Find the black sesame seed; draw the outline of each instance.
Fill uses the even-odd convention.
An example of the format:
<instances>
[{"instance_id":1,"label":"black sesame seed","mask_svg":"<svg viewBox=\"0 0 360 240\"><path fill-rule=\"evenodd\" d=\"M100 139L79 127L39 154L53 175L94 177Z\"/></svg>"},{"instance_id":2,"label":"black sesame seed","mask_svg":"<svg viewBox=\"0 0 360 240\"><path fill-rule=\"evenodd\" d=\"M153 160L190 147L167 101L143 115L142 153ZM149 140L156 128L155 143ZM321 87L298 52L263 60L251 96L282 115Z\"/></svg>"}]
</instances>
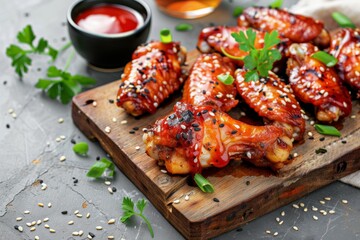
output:
<instances>
[{"instance_id":1,"label":"black sesame seed","mask_svg":"<svg viewBox=\"0 0 360 240\"><path fill-rule=\"evenodd\" d=\"M86 100L85 104L82 106L85 106L93 103L95 101L93 99L90 99Z\"/></svg>"},{"instance_id":2,"label":"black sesame seed","mask_svg":"<svg viewBox=\"0 0 360 240\"><path fill-rule=\"evenodd\" d=\"M222 122L220 125L219 123L219 127L222 128L225 126Z\"/></svg>"},{"instance_id":3,"label":"black sesame seed","mask_svg":"<svg viewBox=\"0 0 360 240\"><path fill-rule=\"evenodd\" d=\"M318 140L323 141L325 140L325 137L322 137Z\"/></svg>"},{"instance_id":4,"label":"black sesame seed","mask_svg":"<svg viewBox=\"0 0 360 240\"><path fill-rule=\"evenodd\" d=\"M344 144L346 144L348 142L345 140L340 141Z\"/></svg>"},{"instance_id":5,"label":"black sesame seed","mask_svg":"<svg viewBox=\"0 0 360 240\"><path fill-rule=\"evenodd\" d=\"M43 182L43 180L39 179L39 183L42 184Z\"/></svg>"},{"instance_id":6,"label":"black sesame seed","mask_svg":"<svg viewBox=\"0 0 360 240\"><path fill-rule=\"evenodd\" d=\"M240 232L244 230L241 228L236 229L237 232Z\"/></svg>"},{"instance_id":7,"label":"black sesame seed","mask_svg":"<svg viewBox=\"0 0 360 240\"><path fill-rule=\"evenodd\" d=\"M19 226L20 225L16 225L15 224L14 229L18 230Z\"/></svg>"},{"instance_id":8,"label":"black sesame seed","mask_svg":"<svg viewBox=\"0 0 360 240\"><path fill-rule=\"evenodd\" d=\"M205 94L206 94L206 90L202 90L202 93Z\"/></svg>"},{"instance_id":9,"label":"black sesame seed","mask_svg":"<svg viewBox=\"0 0 360 240\"><path fill-rule=\"evenodd\" d=\"M184 133L181 133L181 137L185 140L187 140L188 137L186 133L182 132Z\"/></svg>"},{"instance_id":10,"label":"black sesame seed","mask_svg":"<svg viewBox=\"0 0 360 240\"><path fill-rule=\"evenodd\" d=\"M199 124L195 123L194 124L193 122L192 127L199 127Z\"/></svg>"},{"instance_id":11,"label":"black sesame seed","mask_svg":"<svg viewBox=\"0 0 360 240\"><path fill-rule=\"evenodd\" d=\"M37 70L39 73L42 69L41 68L37 68Z\"/></svg>"},{"instance_id":12,"label":"black sesame seed","mask_svg":"<svg viewBox=\"0 0 360 240\"><path fill-rule=\"evenodd\" d=\"M25 17L29 17L30 15L27 11L24 15Z\"/></svg>"},{"instance_id":13,"label":"black sesame seed","mask_svg":"<svg viewBox=\"0 0 360 240\"><path fill-rule=\"evenodd\" d=\"M200 131L202 129L198 127L195 127L194 130L196 131Z\"/></svg>"},{"instance_id":14,"label":"black sesame seed","mask_svg":"<svg viewBox=\"0 0 360 240\"><path fill-rule=\"evenodd\" d=\"M64 215L65 215L69 212L65 210L65 211L60 212Z\"/></svg>"},{"instance_id":15,"label":"black sesame seed","mask_svg":"<svg viewBox=\"0 0 360 240\"><path fill-rule=\"evenodd\" d=\"M9 124L8 124L6 124L6 128L8 128L9 130L10 126Z\"/></svg>"},{"instance_id":16,"label":"black sesame seed","mask_svg":"<svg viewBox=\"0 0 360 240\"><path fill-rule=\"evenodd\" d=\"M203 109L202 114L206 114L208 111L209 110L204 110Z\"/></svg>"},{"instance_id":17,"label":"black sesame seed","mask_svg":"<svg viewBox=\"0 0 360 240\"><path fill-rule=\"evenodd\" d=\"M215 113L218 111L215 109L213 109L212 112Z\"/></svg>"},{"instance_id":18,"label":"black sesame seed","mask_svg":"<svg viewBox=\"0 0 360 240\"><path fill-rule=\"evenodd\" d=\"M215 202L219 202L221 201L217 198L213 198L213 201Z\"/></svg>"},{"instance_id":19,"label":"black sesame seed","mask_svg":"<svg viewBox=\"0 0 360 240\"><path fill-rule=\"evenodd\" d=\"M312 136L311 136L307 139L312 140L315 138Z\"/></svg>"},{"instance_id":20,"label":"black sesame seed","mask_svg":"<svg viewBox=\"0 0 360 240\"><path fill-rule=\"evenodd\" d=\"M135 131L139 130L139 127L134 127L133 130Z\"/></svg>"},{"instance_id":21,"label":"black sesame seed","mask_svg":"<svg viewBox=\"0 0 360 240\"><path fill-rule=\"evenodd\" d=\"M97 156L96 159L98 162L100 160L100 156Z\"/></svg>"},{"instance_id":22,"label":"black sesame seed","mask_svg":"<svg viewBox=\"0 0 360 240\"><path fill-rule=\"evenodd\" d=\"M213 124L216 124L216 119L214 117L212 120Z\"/></svg>"},{"instance_id":23,"label":"black sesame seed","mask_svg":"<svg viewBox=\"0 0 360 240\"><path fill-rule=\"evenodd\" d=\"M176 135L176 140L179 140L180 138L180 134L178 132Z\"/></svg>"},{"instance_id":24,"label":"black sesame seed","mask_svg":"<svg viewBox=\"0 0 360 240\"><path fill-rule=\"evenodd\" d=\"M115 192L117 191L116 187L112 187L112 191Z\"/></svg>"},{"instance_id":25,"label":"black sesame seed","mask_svg":"<svg viewBox=\"0 0 360 240\"><path fill-rule=\"evenodd\" d=\"M89 232L88 236L89 234L93 239L95 236L96 235L92 233L92 232Z\"/></svg>"},{"instance_id":26,"label":"black sesame seed","mask_svg":"<svg viewBox=\"0 0 360 240\"><path fill-rule=\"evenodd\" d=\"M110 99L108 100L110 104L113 104L114 102L114 100L112 99Z\"/></svg>"},{"instance_id":27,"label":"black sesame seed","mask_svg":"<svg viewBox=\"0 0 360 240\"><path fill-rule=\"evenodd\" d=\"M200 116L201 116L201 112L199 112L195 115Z\"/></svg>"},{"instance_id":28,"label":"black sesame seed","mask_svg":"<svg viewBox=\"0 0 360 240\"><path fill-rule=\"evenodd\" d=\"M269 107L268 106L268 110L271 111L273 110L273 108Z\"/></svg>"},{"instance_id":29,"label":"black sesame seed","mask_svg":"<svg viewBox=\"0 0 360 240\"><path fill-rule=\"evenodd\" d=\"M247 186L250 185L250 181L246 181L245 183Z\"/></svg>"},{"instance_id":30,"label":"black sesame seed","mask_svg":"<svg viewBox=\"0 0 360 240\"><path fill-rule=\"evenodd\" d=\"M235 134L239 131L236 130L233 130L232 129L231 134Z\"/></svg>"},{"instance_id":31,"label":"black sesame seed","mask_svg":"<svg viewBox=\"0 0 360 240\"><path fill-rule=\"evenodd\" d=\"M128 132L131 134L135 134L135 131L132 130Z\"/></svg>"},{"instance_id":32,"label":"black sesame seed","mask_svg":"<svg viewBox=\"0 0 360 240\"><path fill-rule=\"evenodd\" d=\"M5 81L4 80L3 85L6 85L7 83L7 81Z\"/></svg>"},{"instance_id":33,"label":"black sesame seed","mask_svg":"<svg viewBox=\"0 0 360 240\"><path fill-rule=\"evenodd\" d=\"M72 182L75 184L78 183L78 179L76 179Z\"/></svg>"},{"instance_id":34,"label":"black sesame seed","mask_svg":"<svg viewBox=\"0 0 360 240\"><path fill-rule=\"evenodd\" d=\"M76 140L75 139L71 139L71 143L74 144L76 144Z\"/></svg>"}]
</instances>

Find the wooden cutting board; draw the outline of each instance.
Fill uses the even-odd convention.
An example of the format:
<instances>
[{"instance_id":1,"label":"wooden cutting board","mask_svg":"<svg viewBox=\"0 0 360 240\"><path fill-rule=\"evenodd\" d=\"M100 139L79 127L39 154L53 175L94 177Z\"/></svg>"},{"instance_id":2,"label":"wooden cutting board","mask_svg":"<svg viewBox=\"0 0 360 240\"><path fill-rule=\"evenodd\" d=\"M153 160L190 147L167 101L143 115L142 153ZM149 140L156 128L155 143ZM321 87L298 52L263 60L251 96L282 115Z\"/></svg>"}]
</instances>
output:
<instances>
[{"instance_id":1,"label":"wooden cutting board","mask_svg":"<svg viewBox=\"0 0 360 240\"><path fill-rule=\"evenodd\" d=\"M180 96L173 97L164 103L154 115L148 115L137 118L128 115L114 103L120 81L116 81L80 94L73 99L72 112L73 121L78 127L89 139L99 141L100 145L109 153L118 167L147 197L152 203L175 228L187 239L207 239L236 228L252 220L301 197L348 174L360 169L360 107L358 102L354 102L352 115L356 118L346 118L341 124L342 138L326 136L324 141L319 140L322 136L316 133L313 127L308 124L306 133L312 131L314 139L310 141L306 135L305 142L296 146L292 152L298 155L294 160L277 174L267 169L256 168L246 163L238 162L231 162L227 167L220 169L211 169L203 173L215 187L215 193L203 193L196 187L192 186L187 176L172 176L166 173L144 152L145 146L142 140L142 128L147 127L163 116L171 111L173 106ZM195 50L188 54L189 66L193 62L199 53ZM323 148L328 151L323 154L316 154L315 149ZM105 131L106 126L111 128L109 133ZM189 199L185 200L187 194Z\"/></svg>"}]
</instances>

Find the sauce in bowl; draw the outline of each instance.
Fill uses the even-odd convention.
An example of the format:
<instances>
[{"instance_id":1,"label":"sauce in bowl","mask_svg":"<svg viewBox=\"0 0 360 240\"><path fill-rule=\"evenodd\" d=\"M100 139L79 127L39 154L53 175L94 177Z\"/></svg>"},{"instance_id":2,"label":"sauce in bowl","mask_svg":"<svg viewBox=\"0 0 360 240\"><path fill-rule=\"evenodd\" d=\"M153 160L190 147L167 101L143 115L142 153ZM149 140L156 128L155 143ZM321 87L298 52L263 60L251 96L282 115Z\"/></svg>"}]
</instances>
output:
<instances>
[{"instance_id":1,"label":"sauce in bowl","mask_svg":"<svg viewBox=\"0 0 360 240\"><path fill-rule=\"evenodd\" d=\"M108 4L103 5L99 5L86 9L79 14L74 20L77 25L86 30L90 32L104 34L117 34L131 31L136 29L142 26L144 20L138 12L133 9L120 5Z\"/></svg>"}]
</instances>

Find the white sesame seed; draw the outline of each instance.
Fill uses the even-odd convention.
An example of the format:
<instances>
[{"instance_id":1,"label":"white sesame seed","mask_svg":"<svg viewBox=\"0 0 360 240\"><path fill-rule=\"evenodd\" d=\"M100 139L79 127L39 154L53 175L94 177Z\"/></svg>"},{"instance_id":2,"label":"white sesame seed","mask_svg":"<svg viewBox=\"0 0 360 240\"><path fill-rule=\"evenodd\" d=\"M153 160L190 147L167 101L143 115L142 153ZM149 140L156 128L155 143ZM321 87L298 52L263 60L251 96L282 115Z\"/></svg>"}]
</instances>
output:
<instances>
[{"instance_id":1,"label":"white sesame seed","mask_svg":"<svg viewBox=\"0 0 360 240\"><path fill-rule=\"evenodd\" d=\"M15 120L17 118L17 114L16 113L12 113L11 115Z\"/></svg>"},{"instance_id":2,"label":"white sesame seed","mask_svg":"<svg viewBox=\"0 0 360 240\"><path fill-rule=\"evenodd\" d=\"M18 229L19 232L23 232L23 227L21 226L19 226Z\"/></svg>"},{"instance_id":3,"label":"white sesame seed","mask_svg":"<svg viewBox=\"0 0 360 240\"><path fill-rule=\"evenodd\" d=\"M303 211L306 212L308 211L308 208L304 208Z\"/></svg>"},{"instance_id":4,"label":"white sesame seed","mask_svg":"<svg viewBox=\"0 0 360 240\"><path fill-rule=\"evenodd\" d=\"M180 126L184 131L186 128L186 126L182 124Z\"/></svg>"},{"instance_id":5,"label":"white sesame seed","mask_svg":"<svg viewBox=\"0 0 360 240\"><path fill-rule=\"evenodd\" d=\"M312 207L312 211L318 211L318 208L317 208L313 206Z\"/></svg>"},{"instance_id":6,"label":"white sesame seed","mask_svg":"<svg viewBox=\"0 0 360 240\"><path fill-rule=\"evenodd\" d=\"M16 221L21 221L22 219L22 217L18 217L17 216Z\"/></svg>"},{"instance_id":7,"label":"white sesame seed","mask_svg":"<svg viewBox=\"0 0 360 240\"><path fill-rule=\"evenodd\" d=\"M34 221L31 223L31 226L37 225L35 224L38 222Z\"/></svg>"},{"instance_id":8,"label":"white sesame seed","mask_svg":"<svg viewBox=\"0 0 360 240\"><path fill-rule=\"evenodd\" d=\"M172 202L175 204L177 204L181 202L179 201L181 200L177 199Z\"/></svg>"},{"instance_id":9,"label":"white sesame seed","mask_svg":"<svg viewBox=\"0 0 360 240\"><path fill-rule=\"evenodd\" d=\"M311 120L310 123L310 125L314 125L315 123L315 121Z\"/></svg>"},{"instance_id":10,"label":"white sesame seed","mask_svg":"<svg viewBox=\"0 0 360 240\"><path fill-rule=\"evenodd\" d=\"M312 132L308 132L308 136L311 137L313 136L313 133Z\"/></svg>"},{"instance_id":11,"label":"white sesame seed","mask_svg":"<svg viewBox=\"0 0 360 240\"><path fill-rule=\"evenodd\" d=\"M73 236L78 236L80 234L76 231L75 231L73 232L72 233Z\"/></svg>"},{"instance_id":12,"label":"white sesame seed","mask_svg":"<svg viewBox=\"0 0 360 240\"><path fill-rule=\"evenodd\" d=\"M35 231L36 229L36 227L32 227L31 226L30 231Z\"/></svg>"},{"instance_id":13,"label":"white sesame seed","mask_svg":"<svg viewBox=\"0 0 360 240\"><path fill-rule=\"evenodd\" d=\"M52 203L48 203L48 208L51 208L52 207Z\"/></svg>"},{"instance_id":14,"label":"white sesame seed","mask_svg":"<svg viewBox=\"0 0 360 240\"><path fill-rule=\"evenodd\" d=\"M94 239L89 235L86 237L91 240L92 239Z\"/></svg>"},{"instance_id":15,"label":"white sesame seed","mask_svg":"<svg viewBox=\"0 0 360 240\"><path fill-rule=\"evenodd\" d=\"M347 204L348 202L348 201L344 199L340 201L342 201L342 203Z\"/></svg>"},{"instance_id":16,"label":"white sesame seed","mask_svg":"<svg viewBox=\"0 0 360 240\"><path fill-rule=\"evenodd\" d=\"M108 222L108 224L114 224L115 223L115 219L110 219Z\"/></svg>"},{"instance_id":17,"label":"white sesame seed","mask_svg":"<svg viewBox=\"0 0 360 240\"><path fill-rule=\"evenodd\" d=\"M351 119L355 119L356 117L356 115L351 115L350 117Z\"/></svg>"},{"instance_id":18,"label":"white sesame seed","mask_svg":"<svg viewBox=\"0 0 360 240\"><path fill-rule=\"evenodd\" d=\"M284 221L283 220L279 222L279 225L282 225Z\"/></svg>"},{"instance_id":19,"label":"white sesame seed","mask_svg":"<svg viewBox=\"0 0 360 240\"><path fill-rule=\"evenodd\" d=\"M29 210L25 210L24 213L25 214L30 214L30 211Z\"/></svg>"},{"instance_id":20,"label":"white sesame seed","mask_svg":"<svg viewBox=\"0 0 360 240\"><path fill-rule=\"evenodd\" d=\"M112 184L111 183L110 181L105 181L104 184L108 186Z\"/></svg>"},{"instance_id":21,"label":"white sesame seed","mask_svg":"<svg viewBox=\"0 0 360 240\"><path fill-rule=\"evenodd\" d=\"M10 108L8 110L9 115L10 114L14 113L14 109Z\"/></svg>"},{"instance_id":22,"label":"white sesame seed","mask_svg":"<svg viewBox=\"0 0 360 240\"><path fill-rule=\"evenodd\" d=\"M117 118L113 117L112 120L112 122L117 122Z\"/></svg>"},{"instance_id":23,"label":"white sesame seed","mask_svg":"<svg viewBox=\"0 0 360 240\"><path fill-rule=\"evenodd\" d=\"M127 124L127 120L122 120L120 123L123 125Z\"/></svg>"},{"instance_id":24,"label":"white sesame seed","mask_svg":"<svg viewBox=\"0 0 360 240\"><path fill-rule=\"evenodd\" d=\"M140 146L136 146L135 148L136 150L140 150Z\"/></svg>"},{"instance_id":25,"label":"white sesame seed","mask_svg":"<svg viewBox=\"0 0 360 240\"><path fill-rule=\"evenodd\" d=\"M90 218L90 213L87 213L86 218Z\"/></svg>"},{"instance_id":26,"label":"white sesame seed","mask_svg":"<svg viewBox=\"0 0 360 240\"><path fill-rule=\"evenodd\" d=\"M68 222L68 225L73 225L74 224L74 220L73 222L72 220Z\"/></svg>"},{"instance_id":27,"label":"white sesame seed","mask_svg":"<svg viewBox=\"0 0 360 240\"><path fill-rule=\"evenodd\" d=\"M47 188L47 184L43 183L41 189L42 190L46 190Z\"/></svg>"},{"instance_id":28,"label":"white sesame seed","mask_svg":"<svg viewBox=\"0 0 360 240\"><path fill-rule=\"evenodd\" d=\"M298 231L299 230L297 226L293 226L292 228L296 231Z\"/></svg>"},{"instance_id":29,"label":"white sesame seed","mask_svg":"<svg viewBox=\"0 0 360 240\"><path fill-rule=\"evenodd\" d=\"M36 240L40 240L39 236L35 236L34 239Z\"/></svg>"},{"instance_id":30,"label":"white sesame seed","mask_svg":"<svg viewBox=\"0 0 360 240\"><path fill-rule=\"evenodd\" d=\"M82 218L82 214L79 213L75 215L79 218Z\"/></svg>"},{"instance_id":31,"label":"white sesame seed","mask_svg":"<svg viewBox=\"0 0 360 240\"><path fill-rule=\"evenodd\" d=\"M80 230L79 232L79 236L82 236L84 232L82 231L84 230Z\"/></svg>"},{"instance_id":32,"label":"white sesame seed","mask_svg":"<svg viewBox=\"0 0 360 240\"><path fill-rule=\"evenodd\" d=\"M303 203L298 204L301 206L299 207L304 207L306 205Z\"/></svg>"},{"instance_id":33,"label":"white sesame seed","mask_svg":"<svg viewBox=\"0 0 360 240\"><path fill-rule=\"evenodd\" d=\"M165 174L167 173L167 170L163 169L160 170L160 171Z\"/></svg>"},{"instance_id":34,"label":"white sesame seed","mask_svg":"<svg viewBox=\"0 0 360 240\"><path fill-rule=\"evenodd\" d=\"M43 222L48 222L49 220L49 218L45 218L44 217Z\"/></svg>"},{"instance_id":35,"label":"white sesame seed","mask_svg":"<svg viewBox=\"0 0 360 240\"><path fill-rule=\"evenodd\" d=\"M299 209L299 205L295 204L292 205L292 206L297 209Z\"/></svg>"},{"instance_id":36,"label":"white sesame seed","mask_svg":"<svg viewBox=\"0 0 360 240\"><path fill-rule=\"evenodd\" d=\"M285 216L285 212L283 210L281 213L281 216Z\"/></svg>"},{"instance_id":37,"label":"white sesame seed","mask_svg":"<svg viewBox=\"0 0 360 240\"><path fill-rule=\"evenodd\" d=\"M329 201L332 199L329 197L324 197L324 200Z\"/></svg>"},{"instance_id":38,"label":"white sesame seed","mask_svg":"<svg viewBox=\"0 0 360 240\"><path fill-rule=\"evenodd\" d=\"M96 230L101 230L104 229L100 226L96 226Z\"/></svg>"},{"instance_id":39,"label":"white sesame seed","mask_svg":"<svg viewBox=\"0 0 360 240\"><path fill-rule=\"evenodd\" d=\"M314 215L313 214L313 219L317 221L318 219L318 217Z\"/></svg>"},{"instance_id":40,"label":"white sesame seed","mask_svg":"<svg viewBox=\"0 0 360 240\"><path fill-rule=\"evenodd\" d=\"M79 210L75 210L74 213L75 215L79 213Z\"/></svg>"},{"instance_id":41,"label":"white sesame seed","mask_svg":"<svg viewBox=\"0 0 360 240\"><path fill-rule=\"evenodd\" d=\"M109 237L108 235L108 239L111 240L115 239L115 237L110 235Z\"/></svg>"},{"instance_id":42,"label":"white sesame seed","mask_svg":"<svg viewBox=\"0 0 360 240\"><path fill-rule=\"evenodd\" d=\"M55 230L50 228L50 230L49 228L50 233L55 233L56 231Z\"/></svg>"},{"instance_id":43,"label":"white sesame seed","mask_svg":"<svg viewBox=\"0 0 360 240\"><path fill-rule=\"evenodd\" d=\"M45 224L44 227L48 229L51 227L47 224Z\"/></svg>"},{"instance_id":44,"label":"white sesame seed","mask_svg":"<svg viewBox=\"0 0 360 240\"><path fill-rule=\"evenodd\" d=\"M29 222L25 224L29 227L30 227L33 225Z\"/></svg>"},{"instance_id":45,"label":"white sesame seed","mask_svg":"<svg viewBox=\"0 0 360 240\"><path fill-rule=\"evenodd\" d=\"M39 219L36 223L37 225L41 225L42 221L40 220Z\"/></svg>"},{"instance_id":46,"label":"white sesame seed","mask_svg":"<svg viewBox=\"0 0 360 240\"><path fill-rule=\"evenodd\" d=\"M63 154L63 156L60 156L59 160L61 161L59 162L62 162L66 160L66 158Z\"/></svg>"},{"instance_id":47,"label":"white sesame seed","mask_svg":"<svg viewBox=\"0 0 360 240\"><path fill-rule=\"evenodd\" d=\"M95 101L92 103L93 107L96 107L97 106L97 102Z\"/></svg>"},{"instance_id":48,"label":"white sesame seed","mask_svg":"<svg viewBox=\"0 0 360 240\"><path fill-rule=\"evenodd\" d=\"M58 136L55 140L57 141L55 142L60 142L61 140L60 136L59 138Z\"/></svg>"},{"instance_id":49,"label":"white sesame seed","mask_svg":"<svg viewBox=\"0 0 360 240\"><path fill-rule=\"evenodd\" d=\"M320 200L319 203L323 205L325 204L325 201Z\"/></svg>"},{"instance_id":50,"label":"white sesame seed","mask_svg":"<svg viewBox=\"0 0 360 240\"><path fill-rule=\"evenodd\" d=\"M272 235L277 236L278 234L278 232L276 232Z\"/></svg>"},{"instance_id":51,"label":"white sesame seed","mask_svg":"<svg viewBox=\"0 0 360 240\"><path fill-rule=\"evenodd\" d=\"M108 187L108 190L110 194L113 194L113 191L111 187Z\"/></svg>"},{"instance_id":52,"label":"white sesame seed","mask_svg":"<svg viewBox=\"0 0 360 240\"><path fill-rule=\"evenodd\" d=\"M329 213L330 214L334 214L336 212L334 210L330 210Z\"/></svg>"},{"instance_id":53,"label":"white sesame seed","mask_svg":"<svg viewBox=\"0 0 360 240\"><path fill-rule=\"evenodd\" d=\"M65 140L66 138L66 136L62 135L60 137L61 140Z\"/></svg>"},{"instance_id":54,"label":"white sesame seed","mask_svg":"<svg viewBox=\"0 0 360 240\"><path fill-rule=\"evenodd\" d=\"M59 122L60 124L64 122L64 119L63 118L59 118L58 120L58 124Z\"/></svg>"},{"instance_id":55,"label":"white sesame seed","mask_svg":"<svg viewBox=\"0 0 360 240\"><path fill-rule=\"evenodd\" d=\"M105 127L105 132L108 133L112 132L111 131L111 128L108 126Z\"/></svg>"},{"instance_id":56,"label":"white sesame seed","mask_svg":"<svg viewBox=\"0 0 360 240\"><path fill-rule=\"evenodd\" d=\"M293 153L293 156L294 158L298 157L298 153L294 152L296 153Z\"/></svg>"},{"instance_id":57,"label":"white sesame seed","mask_svg":"<svg viewBox=\"0 0 360 240\"><path fill-rule=\"evenodd\" d=\"M266 230L265 233L270 234L271 234L271 231L270 230Z\"/></svg>"}]
</instances>

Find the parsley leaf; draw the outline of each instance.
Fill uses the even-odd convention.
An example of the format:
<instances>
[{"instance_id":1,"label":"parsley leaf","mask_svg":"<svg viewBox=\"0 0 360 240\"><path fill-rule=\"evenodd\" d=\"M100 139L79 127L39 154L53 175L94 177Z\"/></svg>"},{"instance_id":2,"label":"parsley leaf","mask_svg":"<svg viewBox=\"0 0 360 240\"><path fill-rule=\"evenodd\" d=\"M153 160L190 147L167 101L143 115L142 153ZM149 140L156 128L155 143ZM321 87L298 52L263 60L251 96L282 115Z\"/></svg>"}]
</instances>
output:
<instances>
[{"instance_id":1,"label":"parsley leaf","mask_svg":"<svg viewBox=\"0 0 360 240\"><path fill-rule=\"evenodd\" d=\"M125 222L130 218L133 216L138 216L142 218L145 222L147 225L149 231L152 238L154 238L154 233L151 225L149 220L143 215L143 212L147 204L147 201L143 199L139 199L136 204L136 206L139 211L140 212L136 212L134 209L134 203L131 198L127 197L124 197L123 199L122 206L123 214L121 218L120 217L120 221L124 223Z\"/></svg>"},{"instance_id":2,"label":"parsley leaf","mask_svg":"<svg viewBox=\"0 0 360 240\"><path fill-rule=\"evenodd\" d=\"M249 28L245 32L241 31L238 33L233 33L231 34L235 41L239 43L239 48L244 51L248 52L248 55L243 59L245 68L249 70L245 75L245 81L257 81L261 77L267 77L269 71L273 68L273 64L277 61L281 59L281 53L275 48L280 42L277 31L273 31L269 33L265 33L264 40L264 47L260 49L255 48L256 32Z\"/></svg>"},{"instance_id":3,"label":"parsley leaf","mask_svg":"<svg viewBox=\"0 0 360 240\"><path fill-rule=\"evenodd\" d=\"M54 66L50 66L47 70L47 75L48 79L39 79L35 86L37 88L44 90L51 99L59 99L61 103L66 104L70 102L73 96L81 92L83 86L94 84L96 81L92 78L80 75L72 75L68 72L61 70Z\"/></svg>"},{"instance_id":4,"label":"parsley leaf","mask_svg":"<svg viewBox=\"0 0 360 240\"><path fill-rule=\"evenodd\" d=\"M33 31L31 26L27 25L25 28L18 32L17 37L18 42L24 45L27 45L27 48L25 49L17 45L11 44L6 50L6 55L13 60L12 61L11 65L15 68L15 72L21 77L23 77L24 73L28 73L28 69L32 62L29 56L31 54L39 54L51 56L52 60L55 60L59 52L48 44L48 41L43 38L40 38L37 44L34 44L34 40L37 38Z\"/></svg>"}]
</instances>

